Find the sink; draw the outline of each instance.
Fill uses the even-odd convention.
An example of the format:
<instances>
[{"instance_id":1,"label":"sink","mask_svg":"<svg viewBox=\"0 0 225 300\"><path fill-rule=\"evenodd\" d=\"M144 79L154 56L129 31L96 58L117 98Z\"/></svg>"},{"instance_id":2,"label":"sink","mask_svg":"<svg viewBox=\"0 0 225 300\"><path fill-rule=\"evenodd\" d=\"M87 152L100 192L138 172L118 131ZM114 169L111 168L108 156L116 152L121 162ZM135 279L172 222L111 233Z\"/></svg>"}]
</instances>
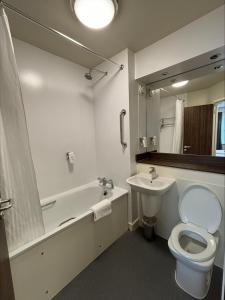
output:
<instances>
[{"instance_id":1,"label":"sink","mask_svg":"<svg viewBox=\"0 0 225 300\"><path fill-rule=\"evenodd\" d=\"M156 179L152 179L152 177L150 174L140 173L127 179L127 183L130 185L132 190L140 193L141 198L143 215L150 218L157 215L161 207L162 200L161 196L167 192L172 186L175 182L175 179L164 177L157 177Z\"/></svg>"},{"instance_id":2,"label":"sink","mask_svg":"<svg viewBox=\"0 0 225 300\"><path fill-rule=\"evenodd\" d=\"M153 195L160 196L167 192L170 188L175 182L175 179L164 177L156 177L158 178L152 180L151 174L139 173L127 179L127 183L130 185L133 190L147 194Z\"/></svg>"}]
</instances>

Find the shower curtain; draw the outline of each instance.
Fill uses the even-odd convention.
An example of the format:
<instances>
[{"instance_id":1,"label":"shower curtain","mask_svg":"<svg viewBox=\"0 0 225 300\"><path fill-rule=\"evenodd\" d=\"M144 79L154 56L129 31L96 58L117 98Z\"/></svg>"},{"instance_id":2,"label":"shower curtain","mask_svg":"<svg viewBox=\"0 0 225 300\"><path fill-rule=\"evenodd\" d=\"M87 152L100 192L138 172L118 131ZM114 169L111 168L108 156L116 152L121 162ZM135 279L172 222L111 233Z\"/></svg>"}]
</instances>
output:
<instances>
[{"instance_id":1,"label":"shower curtain","mask_svg":"<svg viewBox=\"0 0 225 300\"><path fill-rule=\"evenodd\" d=\"M182 153L183 142L183 138L184 114L184 103L183 99L178 99L177 98L176 103L175 122L173 140L173 153L180 154Z\"/></svg>"},{"instance_id":2,"label":"shower curtain","mask_svg":"<svg viewBox=\"0 0 225 300\"><path fill-rule=\"evenodd\" d=\"M0 183L1 199L13 198L13 207L5 213L5 224L9 249L11 251L43 234L44 232L44 227L35 174L31 155L25 116L19 79L11 36L7 17L2 7L0 7Z\"/></svg>"},{"instance_id":3,"label":"shower curtain","mask_svg":"<svg viewBox=\"0 0 225 300\"><path fill-rule=\"evenodd\" d=\"M147 137L154 137L155 145L151 145L148 149L148 151L155 151L155 150L159 151L159 147L160 129L160 89L157 89L152 91L151 96L147 98Z\"/></svg>"}]
</instances>

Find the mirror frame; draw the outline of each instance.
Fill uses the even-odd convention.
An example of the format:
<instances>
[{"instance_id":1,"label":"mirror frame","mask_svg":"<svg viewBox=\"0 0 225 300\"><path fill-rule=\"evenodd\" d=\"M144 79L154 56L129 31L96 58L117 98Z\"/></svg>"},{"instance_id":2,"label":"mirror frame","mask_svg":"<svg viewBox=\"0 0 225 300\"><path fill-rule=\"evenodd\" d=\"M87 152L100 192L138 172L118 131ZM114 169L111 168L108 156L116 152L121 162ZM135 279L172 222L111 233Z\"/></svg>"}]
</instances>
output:
<instances>
[{"instance_id":1,"label":"mirror frame","mask_svg":"<svg viewBox=\"0 0 225 300\"><path fill-rule=\"evenodd\" d=\"M136 155L136 161L137 163L157 165L171 167L194 170L199 171L208 172L221 174L225 174L225 157L220 157L204 155L179 154L151 152L144 152Z\"/></svg>"}]
</instances>

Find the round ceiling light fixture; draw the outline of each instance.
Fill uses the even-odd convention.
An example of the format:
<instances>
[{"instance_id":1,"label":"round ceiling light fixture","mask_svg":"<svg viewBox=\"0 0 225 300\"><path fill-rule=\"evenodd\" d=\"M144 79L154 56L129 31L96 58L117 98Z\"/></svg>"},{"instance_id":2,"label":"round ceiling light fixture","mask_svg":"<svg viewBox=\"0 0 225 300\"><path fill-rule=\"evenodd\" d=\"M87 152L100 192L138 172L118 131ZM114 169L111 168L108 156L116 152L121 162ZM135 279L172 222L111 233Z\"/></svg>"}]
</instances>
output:
<instances>
[{"instance_id":1,"label":"round ceiling light fixture","mask_svg":"<svg viewBox=\"0 0 225 300\"><path fill-rule=\"evenodd\" d=\"M94 29L101 29L107 26L112 22L116 15L118 10L118 4L117 0L71 0L72 8L79 21L84 25L89 28Z\"/></svg>"},{"instance_id":2,"label":"round ceiling light fixture","mask_svg":"<svg viewBox=\"0 0 225 300\"><path fill-rule=\"evenodd\" d=\"M185 80L185 81L176 82L172 84L172 87L177 88L182 87L188 84L189 80Z\"/></svg>"}]
</instances>

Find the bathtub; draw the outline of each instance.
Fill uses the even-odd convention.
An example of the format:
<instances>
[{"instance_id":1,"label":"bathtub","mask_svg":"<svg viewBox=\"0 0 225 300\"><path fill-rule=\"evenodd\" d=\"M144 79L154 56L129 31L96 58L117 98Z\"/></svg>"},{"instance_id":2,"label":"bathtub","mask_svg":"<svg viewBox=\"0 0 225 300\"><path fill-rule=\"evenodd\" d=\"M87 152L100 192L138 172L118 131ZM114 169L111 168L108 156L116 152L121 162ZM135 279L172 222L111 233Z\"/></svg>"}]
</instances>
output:
<instances>
[{"instance_id":1,"label":"bathtub","mask_svg":"<svg viewBox=\"0 0 225 300\"><path fill-rule=\"evenodd\" d=\"M98 186L97 182L94 182L41 200L42 209L45 228L45 234L33 241L21 247L10 253L10 260L16 300L34 300L51 299L76 276L84 269L100 254L123 234L128 230L127 203L127 191L123 189L116 187L106 195L103 195L102 188ZM106 198L111 201L112 209L112 214L94 222L91 206Z\"/></svg>"}]
</instances>

